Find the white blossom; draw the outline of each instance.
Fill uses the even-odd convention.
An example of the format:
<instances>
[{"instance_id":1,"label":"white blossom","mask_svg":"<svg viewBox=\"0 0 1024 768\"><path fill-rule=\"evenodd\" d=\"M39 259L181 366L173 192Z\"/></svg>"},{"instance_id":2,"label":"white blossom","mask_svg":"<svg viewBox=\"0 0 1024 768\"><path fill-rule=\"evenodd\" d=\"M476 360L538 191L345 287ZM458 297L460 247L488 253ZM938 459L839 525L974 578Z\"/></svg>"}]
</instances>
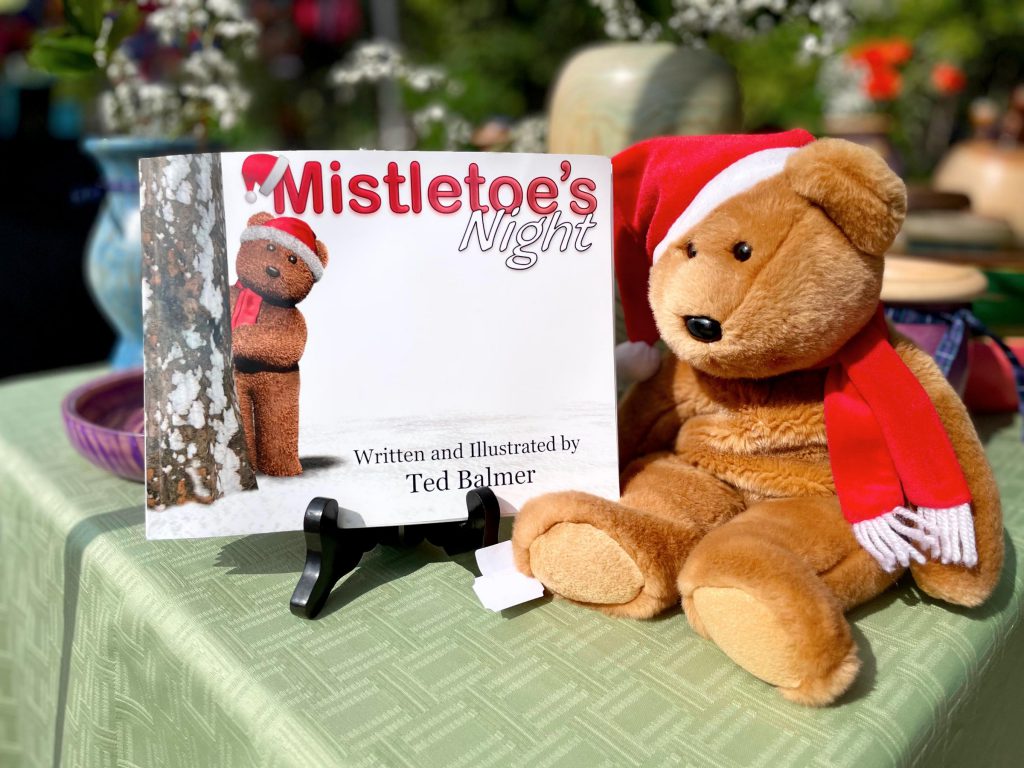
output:
<instances>
[{"instance_id":1,"label":"white blossom","mask_svg":"<svg viewBox=\"0 0 1024 768\"><path fill-rule=\"evenodd\" d=\"M547 151L548 129L548 122L546 117L542 115L535 115L524 118L511 126L509 151L542 153Z\"/></svg>"},{"instance_id":2,"label":"white blossom","mask_svg":"<svg viewBox=\"0 0 1024 768\"><path fill-rule=\"evenodd\" d=\"M451 80L442 68L417 65L408 61L400 47L387 40L372 40L358 44L346 59L333 67L328 74L328 79L345 101L354 98L358 86L389 82L394 82L420 94L457 95L463 90L461 84ZM435 100L412 113L410 118L413 131L421 140L440 126L447 149L454 149L465 145L471 136L472 127L467 120L443 103Z\"/></svg>"},{"instance_id":3,"label":"white blossom","mask_svg":"<svg viewBox=\"0 0 1024 768\"><path fill-rule=\"evenodd\" d=\"M453 150L465 146L469 141L472 134L472 125L460 115L451 110L445 104L434 102L414 112L411 116L412 127L417 136L422 137L428 135L437 126L441 127L446 149Z\"/></svg>"},{"instance_id":4,"label":"white blossom","mask_svg":"<svg viewBox=\"0 0 1024 768\"><path fill-rule=\"evenodd\" d=\"M100 29L95 42L94 47L93 57L98 67L102 69L106 67L108 63L108 59L107 46L110 34L113 28L113 17L107 14L102 20Z\"/></svg>"},{"instance_id":5,"label":"white blossom","mask_svg":"<svg viewBox=\"0 0 1024 768\"><path fill-rule=\"evenodd\" d=\"M432 99L426 105L412 111L409 117L412 129L418 139L422 140L440 130L446 149L453 150L467 147L473 134L473 125L444 101L445 97L456 97L464 91L464 85L439 67L417 65L409 61L400 47L390 41L372 40L357 45L346 59L333 67L327 78L344 100L353 98L358 86L389 82L397 83L417 93L428 95ZM547 134L547 123L544 117L533 116L515 123L510 130L509 151L546 152Z\"/></svg>"},{"instance_id":6,"label":"white blossom","mask_svg":"<svg viewBox=\"0 0 1024 768\"><path fill-rule=\"evenodd\" d=\"M661 25L655 22L648 22L644 20L634 0L591 0L591 4L598 8L605 17L605 32L610 39L623 41L628 40L650 41L657 39L662 33Z\"/></svg>"},{"instance_id":7,"label":"white blossom","mask_svg":"<svg viewBox=\"0 0 1024 768\"><path fill-rule=\"evenodd\" d=\"M769 31L780 24L799 19L808 19L816 30L802 41L800 56L826 56L845 42L853 22L850 10L851 0L672 0L670 13L664 24L644 18L634 0L590 0L591 4L600 10L605 20L605 33L613 40L652 40L664 37L667 30L681 42L698 47L711 35L719 35L735 40L743 40Z\"/></svg>"},{"instance_id":8,"label":"white blossom","mask_svg":"<svg viewBox=\"0 0 1024 768\"><path fill-rule=\"evenodd\" d=\"M98 65L105 70L111 88L99 97L100 119L108 132L156 136L181 135L209 123L227 131L237 125L251 102L251 94L242 82L240 70L233 56L252 57L260 27L248 16L244 4L236 0L154 0L155 7L146 17L146 27L156 33L161 44L189 51L175 72L165 80L148 80L123 45L106 56L107 32L97 44L95 57Z\"/></svg>"},{"instance_id":9,"label":"white blossom","mask_svg":"<svg viewBox=\"0 0 1024 768\"><path fill-rule=\"evenodd\" d=\"M351 99L354 95L356 85L373 84L385 81L392 81L403 84L417 92L426 92L443 86L449 81L446 73L441 68L414 65L407 61L401 49L391 41L374 40L360 43L344 61L332 68L328 76L329 81L338 89L343 97Z\"/></svg>"},{"instance_id":10,"label":"white blossom","mask_svg":"<svg viewBox=\"0 0 1024 768\"><path fill-rule=\"evenodd\" d=\"M868 74L866 68L856 62L852 62L844 56L831 56L824 61L818 73L817 87L824 99L824 110L826 115L831 116L855 115L873 112L876 108L873 102L867 94L864 84Z\"/></svg>"}]
</instances>

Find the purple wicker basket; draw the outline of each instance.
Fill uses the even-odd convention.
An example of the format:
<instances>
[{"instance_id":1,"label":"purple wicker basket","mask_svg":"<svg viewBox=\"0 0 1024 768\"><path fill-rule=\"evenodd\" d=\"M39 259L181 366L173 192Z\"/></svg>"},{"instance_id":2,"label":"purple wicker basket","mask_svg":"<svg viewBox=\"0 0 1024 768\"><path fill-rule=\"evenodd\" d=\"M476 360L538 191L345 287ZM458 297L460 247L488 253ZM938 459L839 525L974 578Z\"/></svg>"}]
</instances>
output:
<instances>
[{"instance_id":1,"label":"purple wicker basket","mask_svg":"<svg viewBox=\"0 0 1024 768\"><path fill-rule=\"evenodd\" d=\"M65 397L62 406L63 419L70 442L81 455L97 466L121 477L140 482L144 481L144 442L143 375L140 369L113 373L91 381L75 389Z\"/></svg>"}]
</instances>

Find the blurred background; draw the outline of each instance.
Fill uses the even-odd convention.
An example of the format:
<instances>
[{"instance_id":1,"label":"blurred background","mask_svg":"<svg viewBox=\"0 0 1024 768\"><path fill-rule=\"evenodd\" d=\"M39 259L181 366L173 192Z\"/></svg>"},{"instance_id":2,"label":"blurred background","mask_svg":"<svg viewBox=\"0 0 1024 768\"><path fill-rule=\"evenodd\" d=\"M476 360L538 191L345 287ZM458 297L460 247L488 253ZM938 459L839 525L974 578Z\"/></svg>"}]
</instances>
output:
<instances>
[{"instance_id":1,"label":"blurred background","mask_svg":"<svg viewBox=\"0 0 1024 768\"><path fill-rule=\"evenodd\" d=\"M800 127L873 145L909 181L914 215L898 248L910 257L930 256L894 279L895 303L970 306L984 321L1011 336L1022 333L1021 268L1024 258L1024 3L1013 0L524 0L154 0L0 0L0 131L4 176L0 222L5 251L0 307L4 333L0 378L112 358L118 366L138 362L139 333L137 186L135 164L141 155L213 149L378 148L612 153L646 136L670 133L752 132Z\"/></svg>"}]
</instances>

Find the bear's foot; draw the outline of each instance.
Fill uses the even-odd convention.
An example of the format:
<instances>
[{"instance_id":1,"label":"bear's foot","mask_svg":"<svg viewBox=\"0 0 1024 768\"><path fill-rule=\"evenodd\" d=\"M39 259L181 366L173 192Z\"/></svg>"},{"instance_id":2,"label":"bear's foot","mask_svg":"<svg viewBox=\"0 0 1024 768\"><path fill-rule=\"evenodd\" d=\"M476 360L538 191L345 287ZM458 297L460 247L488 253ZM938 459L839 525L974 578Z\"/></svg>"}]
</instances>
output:
<instances>
[{"instance_id":1,"label":"bear's foot","mask_svg":"<svg viewBox=\"0 0 1024 768\"><path fill-rule=\"evenodd\" d=\"M634 560L611 536L590 524L580 523L559 523L533 541L530 547L530 564L534 574L548 589L571 600L584 603L618 605L630 602L639 594L644 584L644 577Z\"/></svg>"},{"instance_id":2,"label":"bear's foot","mask_svg":"<svg viewBox=\"0 0 1024 768\"><path fill-rule=\"evenodd\" d=\"M536 577L552 592L569 600L595 608L609 614L634 618L648 618L672 606L680 599L675 579L681 564L696 538L694 530L685 524L657 517L593 495L577 492L562 492L545 495L526 503L517 517L512 540L517 567L525 574Z\"/></svg>"},{"instance_id":3,"label":"bear's foot","mask_svg":"<svg viewBox=\"0 0 1024 768\"><path fill-rule=\"evenodd\" d=\"M730 587L699 587L684 599L684 609L691 623L698 632L712 641L737 664L756 677L777 687L784 697L796 703L811 706L823 706L831 703L849 688L858 673L860 664L855 647L849 637L841 650L830 644L825 652L816 654L800 633L815 633L815 628L781 615L767 602L742 589Z\"/></svg>"},{"instance_id":4,"label":"bear's foot","mask_svg":"<svg viewBox=\"0 0 1024 768\"><path fill-rule=\"evenodd\" d=\"M854 682L860 666L852 633L843 611L884 591L892 579L857 543L835 497L801 497L761 501L707 535L694 549L682 569L678 582L684 610L694 629L718 645L734 661L756 677L776 686L788 700L811 706L824 706L836 700Z\"/></svg>"}]
</instances>

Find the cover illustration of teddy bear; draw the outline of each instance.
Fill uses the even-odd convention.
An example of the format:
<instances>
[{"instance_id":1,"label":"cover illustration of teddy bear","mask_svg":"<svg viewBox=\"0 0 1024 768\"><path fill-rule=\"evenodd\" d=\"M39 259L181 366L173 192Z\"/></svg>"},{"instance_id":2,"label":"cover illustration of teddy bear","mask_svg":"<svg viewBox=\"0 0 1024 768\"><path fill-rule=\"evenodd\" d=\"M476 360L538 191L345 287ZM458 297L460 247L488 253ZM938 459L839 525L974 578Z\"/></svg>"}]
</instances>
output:
<instances>
[{"instance_id":1,"label":"cover illustration of teddy bear","mask_svg":"<svg viewBox=\"0 0 1024 768\"><path fill-rule=\"evenodd\" d=\"M231 311L232 353L237 393L248 454L254 467L265 475L294 476L303 472L299 457L299 407L300 379L299 362L305 349L307 333L305 321L297 306L323 276L328 262L328 250L301 219L262 212L252 215L241 235L241 243L236 260L237 281L230 291Z\"/></svg>"}]
</instances>

